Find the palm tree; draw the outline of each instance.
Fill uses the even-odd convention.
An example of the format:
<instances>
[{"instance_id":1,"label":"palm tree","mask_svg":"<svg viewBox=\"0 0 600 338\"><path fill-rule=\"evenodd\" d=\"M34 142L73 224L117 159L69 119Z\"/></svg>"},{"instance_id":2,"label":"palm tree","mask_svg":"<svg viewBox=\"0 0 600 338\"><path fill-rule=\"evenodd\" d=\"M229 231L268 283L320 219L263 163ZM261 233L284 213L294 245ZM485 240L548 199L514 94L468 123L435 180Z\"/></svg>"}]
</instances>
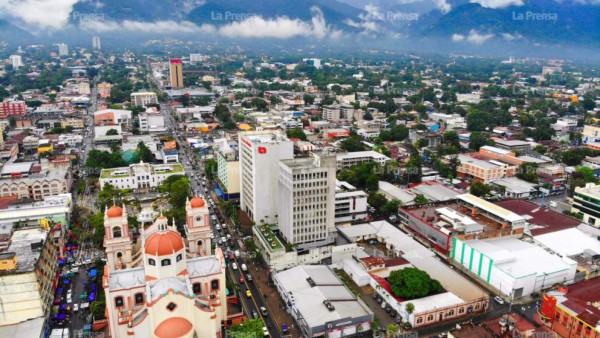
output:
<instances>
[{"instance_id":1,"label":"palm tree","mask_svg":"<svg viewBox=\"0 0 600 338\"><path fill-rule=\"evenodd\" d=\"M386 336L389 337L395 337L398 332L398 327L394 324L389 324L386 328Z\"/></svg>"},{"instance_id":2,"label":"palm tree","mask_svg":"<svg viewBox=\"0 0 600 338\"><path fill-rule=\"evenodd\" d=\"M415 311L415 307L413 303L409 302L405 305L405 309L409 316Z\"/></svg>"}]
</instances>

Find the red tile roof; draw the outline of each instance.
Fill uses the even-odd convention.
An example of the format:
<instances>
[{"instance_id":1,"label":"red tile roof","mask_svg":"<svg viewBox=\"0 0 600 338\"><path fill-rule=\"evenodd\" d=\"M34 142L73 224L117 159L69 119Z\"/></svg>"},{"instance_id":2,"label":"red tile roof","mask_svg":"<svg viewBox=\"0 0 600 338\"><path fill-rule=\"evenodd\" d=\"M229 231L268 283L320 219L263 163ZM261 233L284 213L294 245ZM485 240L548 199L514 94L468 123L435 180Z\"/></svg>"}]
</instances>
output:
<instances>
[{"instance_id":1,"label":"red tile roof","mask_svg":"<svg viewBox=\"0 0 600 338\"><path fill-rule=\"evenodd\" d=\"M543 208L533 202L522 200L504 200L496 203L497 205L515 213L519 215L528 215L528 222L537 226L530 231L535 236L576 227L582 222L551 210Z\"/></svg>"},{"instance_id":2,"label":"red tile roof","mask_svg":"<svg viewBox=\"0 0 600 338\"><path fill-rule=\"evenodd\" d=\"M367 257L359 259L366 265L367 268L369 268L377 266L381 266L385 264L385 260L383 259L384 258L371 256L372 257Z\"/></svg>"},{"instance_id":3,"label":"red tile roof","mask_svg":"<svg viewBox=\"0 0 600 338\"><path fill-rule=\"evenodd\" d=\"M403 258L399 257L400 258L395 258L389 259L385 261L385 266L387 267L391 267L405 265L410 264L410 262Z\"/></svg>"}]
</instances>

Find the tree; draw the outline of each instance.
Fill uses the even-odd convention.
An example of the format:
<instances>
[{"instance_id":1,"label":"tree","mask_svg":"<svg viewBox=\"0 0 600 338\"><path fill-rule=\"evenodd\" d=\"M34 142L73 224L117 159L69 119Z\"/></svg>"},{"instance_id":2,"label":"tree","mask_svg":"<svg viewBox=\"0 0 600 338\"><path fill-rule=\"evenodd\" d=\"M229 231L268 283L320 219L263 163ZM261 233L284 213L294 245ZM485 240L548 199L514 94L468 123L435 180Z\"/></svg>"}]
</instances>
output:
<instances>
[{"instance_id":1,"label":"tree","mask_svg":"<svg viewBox=\"0 0 600 338\"><path fill-rule=\"evenodd\" d=\"M16 122L17 122L15 117L13 116L12 115L9 119L9 125L11 128L15 128L16 126Z\"/></svg>"},{"instance_id":2,"label":"tree","mask_svg":"<svg viewBox=\"0 0 600 338\"><path fill-rule=\"evenodd\" d=\"M232 325L230 329L230 336L233 338L259 337L263 337L263 321L259 317L255 319L247 319L241 323Z\"/></svg>"},{"instance_id":3,"label":"tree","mask_svg":"<svg viewBox=\"0 0 600 338\"><path fill-rule=\"evenodd\" d=\"M409 159L406 164L406 168L405 172L407 176L406 178L406 182L411 183L420 183L422 178L422 161L420 153L414 153L410 155Z\"/></svg>"},{"instance_id":4,"label":"tree","mask_svg":"<svg viewBox=\"0 0 600 338\"><path fill-rule=\"evenodd\" d=\"M534 163L522 163L519 167L517 173L517 177L518 177L526 181L537 184L538 182L538 178L537 171L538 165Z\"/></svg>"},{"instance_id":5,"label":"tree","mask_svg":"<svg viewBox=\"0 0 600 338\"><path fill-rule=\"evenodd\" d=\"M384 206L387 202L386 198L383 194L379 193L371 193L369 196L367 201L370 206L378 210Z\"/></svg>"},{"instance_id":6,"label":"tree","mask_svg":"<svg viewBox=\"0 0 600 338\"><path fill-rule=\"evenodd\" d=\"M448 131L443 134L443 140L444 144L453 146L457 149L460 149L460 145L458 133L455 131Z\"/></svg>"},{"instance_id":7,"label":"tree","mask_svg":"<svg viewBox=\"0 0 600 338\"><path fill-rule=\"evenodd\" d=\"M417 194L414 199L414 202L417 204L424 204L429 202L429 201L425 196L421 194Z\"/></svg>"},{"instance_id":8,"label":"tree","mask_svg":"<svg viewBox=\"0 0 600 338\"><path fill-rule=\"evenodd\" d=\"M384 214L396 214L398 211L399 206L401 205L401 201L397 200L392 200L387 202L382 206L380 211Z\"/></svg>"},{"instance_id":9,"label":"tree","mask_svg":"<svg viewBox=\"0 0 600 338\"><path fill-rule=\"evenodd\" d=\"M410 299L421 298L430 295L436 294L444 291L440 283L436 280L431 278L427 272L416 268L405 268L391 272L387 280L388 281L395 296L405 299Z\"/></svg>"},{"instance_id":10,"label":"tree","mask_svg":"<svg viewBox=\"0 0 600 338\"><path fill-rule=\"evenodd\" d=\"M306 142L307 138L307 137L302 128L298 127L290 129L288 129L286 133L288 138L296 138Z\"/></svg>"},{"instance_id":11,"label":"tree","mask_svg":"<svg viewBox=\"0 0 600 338\"><path fill-rule=\"evenodd\" d=\"M395 324L389 324L386 328L386 333L387 337L395 337L397 334L399 329L398 328Z\"/></svg>"},{"instance_id":12,"label":"tree","mask_svg":"<svg viewBox=\"0 0 600 338\"><path fill-rule=\"evenodd\" d=\"M368 111L366 112L365 112L363 116L363 120L369 121L373 120L373 118L372 114Z\"/></svg>"},{"instance_id":13,"label":"tree","mask_svg":"<svg viewBox=\"0 0 600 338\"><path fill-rule=\"evenodd\" d=\"M483 133L479 132L472 132L470 136L470 139L469 148L473 150L478 151L480 147L486 145L487 141Z\"/></svg>"},{"instance_id":14,"label":"tree","mask_svg":"<svg viewBox=\"0 0 600 338\"><path fill-rule=\"evenodd\" d=\"M215 176L218 171L218 164L216 160L212 159L207 159L205 162L205 169L204 167L205 173L209 179L211 179Z\"/></svg>"},{"instance_id":15,"label":"tree","mask_svg":"<svg viewBox=\"0 0 600 338\"><path fill-rule=\"evenodd\" d=\"M142 142L140 141L137 146L137 154L140 160L147 163L151 163L154 162L154 155L150 149Z\"/></svg>"},{"instance_id":16,"label":"tree","mask_svg":"<svg viewBox=\"0 0 600 338\"><path fill-rule=\"evenodd\" d=\"M363 144L360 137L356 134L351 134L347 139L341 142L340 147L340 148L349 152L351 152L364 151L366 148Z\"/></svg>"},{"instance_id":17,"label":"tree","mask_svg":"<svg viewBox=\"0 0 600 338\"><path fill-rule=\"evenodd\" d=\"M488 112L476 109L474 109L467 114L467 129L470 131L485 131L486 129L494 127L493 119L493 115Z\"/></svg>"},{"instance_id":18,"label":"tree","mask_svg":"<svg viewBox=\"0 0 600 338\"><path fill-rule=\"evenodd\" d=\"M409 134L409 130L406 126L402 125L396 125L391 128L391 130L382 130L380 133L379 138L383 141L401 141L407 138Z\"/></svg>"},{"instance_id":19,"label":"tree","mask_svg":"<svg viewBox=\"0 0 600 338\"><path fill-rule=\"evenodd\" d=\"M106 133L107 136L110 136L119 135L118 131L115 129L109 129Z\"/></svg>"},{"instance_id":20,"label":"tree","mask_svg":"<svg viewBox=\"0 0 600 338\"><path fill-rule=\"evenodd\" d=\"M99 175L101 169L120 167L127 165L121 157L121 154L116 152L111 153L109 152L96 149L92 149L89 153L85 165L88 168L93 169L92 171L95 175Z\"/></svg>"},{"instance_id":21,"label":"tree","mask_svg":"<svg viewBox=\"0 0 600 338\"><path fill-rule=\"evenodd\" d=\"M491 186L488 185L478 181L473 181L470 186L470 190L469 190L471 194L479 197L483 197L487 195L492 190Z\"/></svg>"},{"instance_id":22,"label":"tree","mask_svg":"<svg viewBox=\"0 0 600 338\"><path fill-rule=\"evenodd\" d=\"M413 303L409 302L407 304L406 302L405 308L406 312L410 315L409 316L415 311L415 307Z\"/></svg>"}]
</instances>

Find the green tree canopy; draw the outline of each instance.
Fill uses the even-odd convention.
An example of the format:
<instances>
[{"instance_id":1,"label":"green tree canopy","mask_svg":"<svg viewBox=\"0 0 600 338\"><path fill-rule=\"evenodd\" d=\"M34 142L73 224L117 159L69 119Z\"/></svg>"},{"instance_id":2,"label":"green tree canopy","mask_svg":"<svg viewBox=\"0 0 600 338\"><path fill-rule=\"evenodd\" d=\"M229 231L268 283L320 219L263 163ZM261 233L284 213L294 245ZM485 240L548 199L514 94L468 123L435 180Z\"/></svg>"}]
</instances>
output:
<instances>
[{"instance_id":1,"label":"green tree canopy","mask_svg":"<svg viewBox=\"0 0 600 338\"><path fill-rule=\"evenodd\" d=\"M218 164L216 160L212 159L208 159L205 161L204 170L207 177L211 179L216 176L216 174L218 171Z\"/></svg>"},{"instance_id":2,"label":"green tree canopy","mask_svg":"<svg viewBox=\"0 0 600 338\"><path fill-rule=\"evenodd\" d=\"M264 325L262 319L258 318L256 319L250 319L246 320L241 323L232 325L229 332L231 337L234 338L263 337L263 329L262 331Z\"/></svg>"},{"instance_id":3,"label":"green tree canopy","mask_svg":"<svg viewBox=\"0 0 600 338\"><path fill-rule=\"evenodd\" d=\"M410 299L421 298L430 295L436 294L445 291L439 282L439 281L431 278L425 271L415 268L405 268L391 272L387 280L390 284L393 293L396 296L403 299Z\"/></svg>"},{"instance_id":4,"label":"green tree canopy","mask_svg":"<svg viewBox=\"0 0 600 338\"><path fill-rule=\"evenodd\" d=\"M288 129L286 133L288 138L296 138L306 142L307 138L307 137L302 128L298 127L290 129Z\"/></svg>"},{"instance_id":5,"label":"green tree canopy","mask_svg":"<svg viewBox=\"0 0 600 338\"><path fill-rule=\"evenodd\" d=\"M384 206L387 202L386 198L383 194L379 193L371 193L369 196L367 201L370 206L378 210Z\"/></svg>"},{"instance_id":6,"label":"green tree canopy","mask_svg":"<svg viewBox=\"0 0 600 338\"><path fill-rule=\"evenodd\" d=\"M362 151L366 150L366 146L362 143L360 136L359 136L355 134L351 134L347 139L341 142L340 148L349 152L353 152Z\"/></svg>"},{"instance_id":7,"label":"green tree canopy","mask_svg":"<svg viewBox=\"0 0 600 338\"><path fill-rule=\"evenodd\" d=\"M473 181L470 186L470 192L471 194L479 197L483 197L487 195L492 189L492 187L488 185L478 181Z\"/></svg>"}]
</instances>

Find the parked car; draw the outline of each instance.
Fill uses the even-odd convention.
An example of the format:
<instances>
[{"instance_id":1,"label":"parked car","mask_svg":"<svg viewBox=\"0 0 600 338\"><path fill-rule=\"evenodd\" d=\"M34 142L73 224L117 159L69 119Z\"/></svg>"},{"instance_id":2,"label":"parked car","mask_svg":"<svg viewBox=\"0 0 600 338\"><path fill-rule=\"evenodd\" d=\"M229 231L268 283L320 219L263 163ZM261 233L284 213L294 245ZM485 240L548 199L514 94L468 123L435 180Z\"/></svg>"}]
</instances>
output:
<instances>
[{"instance_id":1,"label":"parked car","mask_svg":"<svg viewBox=\"0 0 600 338\"><path fill-rule=\"evenodd\" d=\"M264 316L268 316L268 312L266 308L264 307L260 307L260 309L259 309L262 315Z\"/></svg>"},{"instance_id":2,"label":"parked car","mask_svg":"<svg viewBox=\"0 0 600 338\"><path fill-rule=\"evenodd\" d=\"M501 305L504 304L504 300L499 296L495 296L497 297L494 297L494 301L499 304Z\"/></svg>"},{"instance_id":3,"label":"parked car","mask_svg":"<svg viewBox=\"0 0 600 338\"><path fill-rule=\"evenodd\" d=\"M381 306L382 309L385 309L387 305L388 304L384 301L382 301Z\"/></svg>"},{"instance_id":4,"label":"parked car","mask_svg":"<svg viewBox=\"0 0 600 338\"><path fill-rule=\"evenodd\" d=\"M252 313L252 317L255 319L257 319L259 316L257 312L253 310Z\"/></svg>"}]
</instances>

